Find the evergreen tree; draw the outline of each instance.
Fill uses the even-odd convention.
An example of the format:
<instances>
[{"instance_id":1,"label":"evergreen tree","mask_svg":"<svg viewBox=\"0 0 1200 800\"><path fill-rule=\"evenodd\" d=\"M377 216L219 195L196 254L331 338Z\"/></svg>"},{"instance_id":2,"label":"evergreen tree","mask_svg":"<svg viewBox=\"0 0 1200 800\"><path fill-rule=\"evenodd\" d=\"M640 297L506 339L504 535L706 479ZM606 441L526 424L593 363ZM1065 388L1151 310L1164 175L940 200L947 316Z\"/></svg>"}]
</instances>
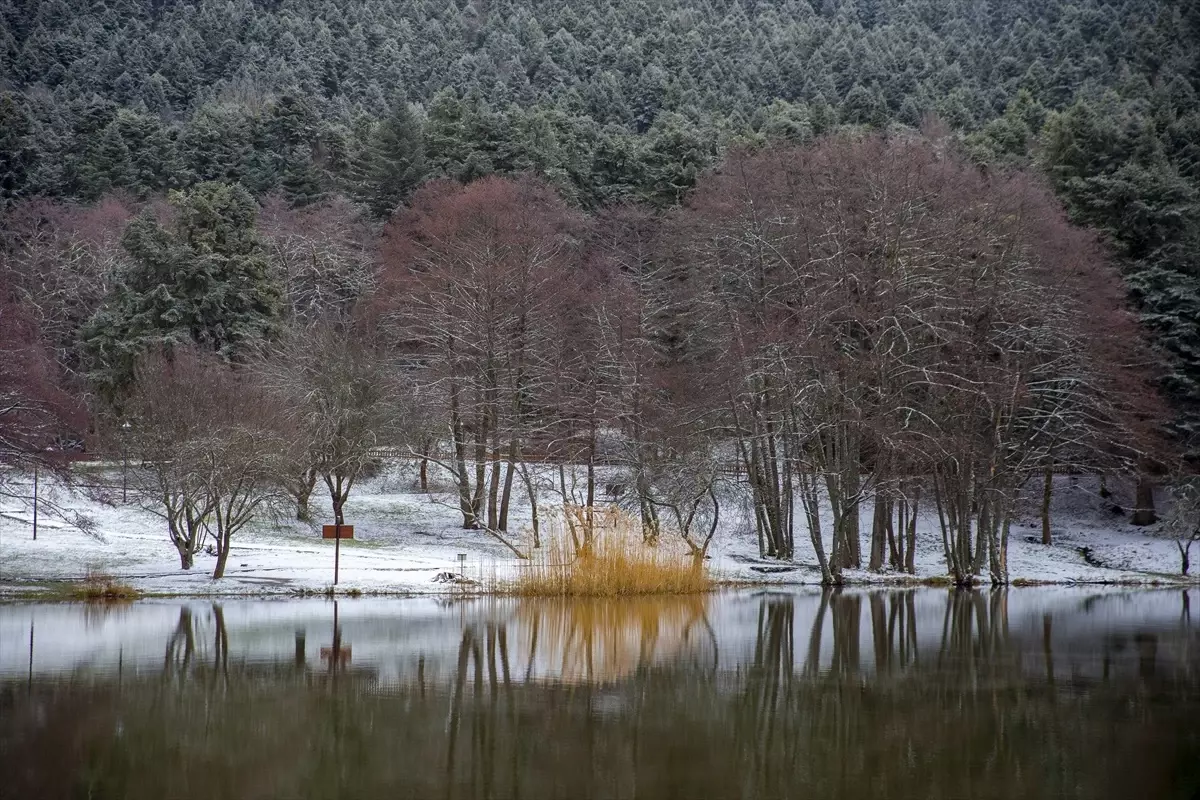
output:
<instances>
[{"instance_id":1,"label":"evergreen tree","mask_svg":"<svg viewBox=\"0 0 1200 800\"><path fill-rule=\"evenodd\" d=\"M170 197L177 215L170 230L158 222L149 211L132 220L121 239L132 263L83 332L84 346L92 361L94 384L110 395L128 383L137 357L151 348L193 342L213 350L230 360L237 360L257 341L274 336L277 330L282 293L270 275L268 263L255 226L257 204L243 187L211 181Z\"/></svg>"},{"instance_id":2,"label":"evergreen tree","mask_svg":"<svg viewBox=\"0 0 1200 800\"><path fill-rule=\"evenodd\" d=\"M763 136L774 139L783 139L800 143L807 142L813 138L813 127L809 112L805 106L793 104L783 100L777 100L764 110L763 118L757 129Z\"/></svg>"},{"instance_id":3,"label":"evergreen tree","mask_svg":"<svg viewBox=\"0 0 1200 800\"><path fill-rule=\"evenodd\" d=\"M300 207L319 202L326 195L321 174L313 160L311 146L298 145L284 151L278 184L292 206Z\"/></svg>"},{"instance_id":4,"label":"evergreen tree","mask_svg":"<svg viewBox=\"0 0 1200 800\"><path fill-rule=\"evenodd\" d=\"M0 94L0 210L25 195L37 155L30 138L32 127L19 96L7 92Z\"/></svg>"},{"instance_id":5,"label":"evergreen tree","mask_svg":"<svg viewBox=\"0 0 1200 800\"><path fill-rule=\"evenodd\" d=\"M457 178L461 177L472 150L471 133L471 121L467 107L453 90L445 89L436 94L431 100L424 130L424 151L430 171L434 174Z\"/></svg>"},{"instance_id":6,"label":"evergreen tree","mask_svg":"<svg viewBox=\"0 0 1200 800\"><path fill-rule=\"evenodd\" d=\"M246 160L251 150L251 126L246 114L235 108L212 106L205 106L192 116L180 133L178 153L183 165L184 183L208 181L239 181L247 168Z\"/></svg>"},{"instance_id":7,"label":"evergreen tree","mask_svg":"<svg viewBox=\"0 0 1200 800\"><path fill-rule=\"evenodd\" d=\"M425 146L421 123L405 99L401 97L394 103L390 114L375 126L363 158L355 191L377 217L387 217L405 201L426 176Z\"/></svg>"},{"instance_id":8,"label":"evergreen tree","mask_svg":"<svg viewBox=\"0 0 1200 800\"><path fill-rule=\"evenodd\" d=\"M123 138L120 127L114 118L96 137L76 167L77 195L85 199L94 199L106 192L126 185L131 168L130 159L130 151Z\"/></svg>"},{"instance_id":9,"label":"evergreen tree","mask_svg":"<svg viewBox=\"0 0 1200 800\"><path fill-rule=\"evenodd\" d=\"M715 160L715 155L705 137L683 118L674 114L667 114L662 117L648 136L648 142L642 156L644 167L641 190L642 198L653 204L664 206L678 204L685 192L693 186L698 175Z\"/></svg>"}]
</instances>

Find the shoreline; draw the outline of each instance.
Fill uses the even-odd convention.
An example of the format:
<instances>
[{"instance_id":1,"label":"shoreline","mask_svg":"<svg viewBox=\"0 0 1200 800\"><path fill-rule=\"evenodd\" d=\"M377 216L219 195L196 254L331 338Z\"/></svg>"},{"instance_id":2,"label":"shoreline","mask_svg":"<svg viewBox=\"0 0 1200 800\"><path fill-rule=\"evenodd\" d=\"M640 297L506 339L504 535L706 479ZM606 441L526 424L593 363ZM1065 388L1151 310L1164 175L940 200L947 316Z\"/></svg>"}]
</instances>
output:
<instances>
[{"instance_id":1,"label":"shoreline","mask_svg":"<svg viewBox=\"0 0 1200 800\"><path fill-rule=\"evenodd\" d=\"M182 599L197 600L218 598L278 600L386 598L390 599L437 598L523 597L520 593L494 588L466 585L443 589L387 588L364 589L357 587L315 589L302 587L250 589L238 587L217 588L207 591L190 590L174 591L139 590L136 597L125 599L89 599L68 595L65 590L83 585L83 580L48 579L29 586L0 583L0 604L37 602L44 603L124 604L148 600ZM884 575L874 579L848 578L841 584L827 587L834 590L963 589L967 590L1094 587L1136 589L1200 588L1200 575L1082 580L1053 580L1019 579L998 586L985 579L957 588L948 577L894 576ZM825 588L820 581L775 581L717 580L705 595L730 590ZM614 595L572 595L527 597L526 599L555 600L651 598L685 596L676 593L641 593Z\"/></svg>"}]
</instances>

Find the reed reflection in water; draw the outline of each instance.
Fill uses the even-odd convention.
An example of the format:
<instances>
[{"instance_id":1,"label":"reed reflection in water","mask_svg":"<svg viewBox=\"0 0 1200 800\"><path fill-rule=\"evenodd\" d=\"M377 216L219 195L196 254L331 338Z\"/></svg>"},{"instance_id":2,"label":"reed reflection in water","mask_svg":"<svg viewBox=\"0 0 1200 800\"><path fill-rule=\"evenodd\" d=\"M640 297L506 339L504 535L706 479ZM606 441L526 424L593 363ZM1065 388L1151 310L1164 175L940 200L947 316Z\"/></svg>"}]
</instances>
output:
<instances>
[{"instance_id":1,"label":"reed reflection in water","mask_svg":"<svg viewBox=\"0 0 1200 800\"><path fill-rule=\"evenodd\" d=\"M249 798L414 797L448 798L777 797L1193 797L1200 788L1200 627L1190 612L1196 592L1112 594L911 590L891 592L733 593L701 598L569 601L487 600L441 605L400 601L289 606L250 603L133 607L102 617L74 606L82 632L71 641L120 641L116 657L88 660L46 631L65 627L63 607L0 606L0 768L7 797ZM40 620L36 658L26 667L25 618Z\"/></svg>"}]
</instances>

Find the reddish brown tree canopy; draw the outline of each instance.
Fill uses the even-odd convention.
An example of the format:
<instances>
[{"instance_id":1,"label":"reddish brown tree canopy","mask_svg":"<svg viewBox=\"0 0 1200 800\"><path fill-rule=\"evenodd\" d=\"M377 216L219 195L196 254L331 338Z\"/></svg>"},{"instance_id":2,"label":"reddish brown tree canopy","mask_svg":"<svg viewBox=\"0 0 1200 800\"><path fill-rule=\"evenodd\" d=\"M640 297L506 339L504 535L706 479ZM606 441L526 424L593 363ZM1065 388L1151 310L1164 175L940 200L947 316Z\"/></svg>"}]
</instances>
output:
<instances>
[{"instance_id":1,"label":"reddish brown tree canopy","mask_svg":"<svg viewBox=\"0 0 1200 800\"><path fill-rule=\"evenodd\" d=\"M41 338L31 311L18 302L9 287L0 285L0 462L14 464L50 459L52 450L72 447L85 433L85 418L80 403L63 389L61 372Z\"/></svg>"}]
</instances>

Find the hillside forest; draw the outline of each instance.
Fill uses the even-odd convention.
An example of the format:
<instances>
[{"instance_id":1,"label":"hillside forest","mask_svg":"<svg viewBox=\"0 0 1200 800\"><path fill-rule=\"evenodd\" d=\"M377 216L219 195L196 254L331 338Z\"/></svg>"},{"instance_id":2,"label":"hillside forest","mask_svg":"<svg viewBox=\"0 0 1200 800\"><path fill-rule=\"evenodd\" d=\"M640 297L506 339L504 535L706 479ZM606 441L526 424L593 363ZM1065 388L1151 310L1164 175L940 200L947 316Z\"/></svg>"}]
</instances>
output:
<instances>
[{"instance_id":1,"label":"hillside forest","mask_svg":"<svg viewBox=\"0 0 1200 800\"><path fill-rule=\"evenodd\" d=\"M638 520L644 539L679 538L701 559L729 502L749 507L763 558L792 559L797 535L810 542L828 584L848 569L911 571L917 514L937 514L950 577L1007 581L1007 542L1016 505L1062 472L1139 477L1137 523L1154 521L1154 483L1176 490L1176 508L1200 512L1200 285L1200 9L1189 0L456 0L0 0L0 462L13 467L60 464L63 451L133 455L151 486L184 569L210 537L222 572L232 537L265 508L284 501L303 520L314 491L328 492L336 518L385 453L417 461L422 486L445 479L462 523L524 555L537 541L537 485L557 469L555 490L576 509L585 548L594 509L606 490ZM534 504L533 542L507 525L515 496Z\"/></svg>"}]
</instances>

